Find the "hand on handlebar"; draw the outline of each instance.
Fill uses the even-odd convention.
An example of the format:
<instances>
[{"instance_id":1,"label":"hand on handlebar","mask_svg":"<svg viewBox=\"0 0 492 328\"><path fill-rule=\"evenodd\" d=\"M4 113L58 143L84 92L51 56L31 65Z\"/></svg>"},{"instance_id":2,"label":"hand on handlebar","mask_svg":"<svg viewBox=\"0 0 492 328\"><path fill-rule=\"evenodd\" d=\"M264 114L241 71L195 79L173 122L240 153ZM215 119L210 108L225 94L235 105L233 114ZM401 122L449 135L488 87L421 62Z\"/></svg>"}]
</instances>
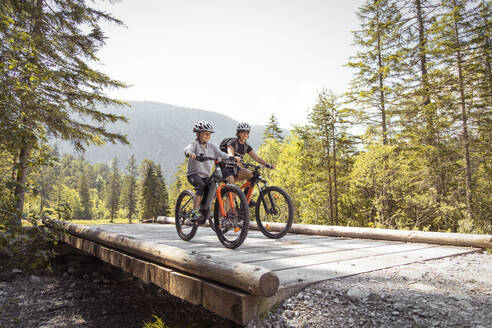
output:
<instances>
[{"instance_id":1,"label":"hand on handlebar","mask_svg":"<svg viewBox=\"0 0 492 328\"><path fill-rule=\"evenodd\" d=\"M192 152L189 152L185 155L188 157L192 159L196 159L196 154Z\"/></svg>"}]
</instances>

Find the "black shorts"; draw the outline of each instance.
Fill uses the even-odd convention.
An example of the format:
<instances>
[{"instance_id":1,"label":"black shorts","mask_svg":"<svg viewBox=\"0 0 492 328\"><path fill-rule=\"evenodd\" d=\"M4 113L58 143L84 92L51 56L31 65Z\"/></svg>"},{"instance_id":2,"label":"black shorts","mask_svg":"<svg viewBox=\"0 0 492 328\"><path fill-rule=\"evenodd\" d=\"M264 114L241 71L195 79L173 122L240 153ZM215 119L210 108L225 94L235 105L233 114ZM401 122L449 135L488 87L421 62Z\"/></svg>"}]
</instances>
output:
<instances>
[{"instance_id":1,"label":"black shorts","mask_svg":"<svg viewBox=\"0 0 492 328\"><path fill-rule=\"evenodd\" d=\"M205 190L207 186L205 179L196 174L192 174L192 175L187 176L187 179L190 184L194 186L196 191L196 195L201 196L203 196Z\"/></svg>"},{"instance_id":2,"label":"black shorts","mask_svg":"<svg viewBox=\"0 0 492 328\"><path fill-rule=\"evenodd\" d=\"M221 168L222 176L224 178L228 178L226 177L233 176L235 179L237 176L239 171L237 166L226 165L222 163L219 163L219 167Z\"/></svg>"}]
</instances>

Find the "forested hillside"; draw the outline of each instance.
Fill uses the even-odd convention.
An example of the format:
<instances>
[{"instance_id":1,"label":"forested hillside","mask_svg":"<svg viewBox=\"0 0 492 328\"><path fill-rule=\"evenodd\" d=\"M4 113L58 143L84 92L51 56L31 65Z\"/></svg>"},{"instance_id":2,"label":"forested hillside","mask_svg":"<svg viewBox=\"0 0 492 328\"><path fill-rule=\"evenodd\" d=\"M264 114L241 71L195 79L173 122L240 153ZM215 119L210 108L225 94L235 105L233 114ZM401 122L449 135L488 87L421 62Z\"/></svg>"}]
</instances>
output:
<instances>
[{"instance_id":1,"label":"forested hillside","mask_svg":"<svg viewBox=\"0 0 492 328\"><path fill-rule=\"evenodd\" d=\"M115 144L109 143L102 146L89 146L85 153L77 153L69 143L56 140L52 143L57 145L60 154L68 153L77 157L81 156L92 163L100 162L109 164L114 156L120 160L120 164L127 160L133 153L139 162L145 159L150 159L162 166L164 175L170 179L178 164L183 160L183 150L186 145L195 139L192 131L194 123L199 120L209 121L214 125L216 132L213 136L211 142L218 144L223 138L233 136L238 122L225 115L209 111L182 107L156 102L145 102L129 101L130 106L121 106L97 107L101 112L122 115L128 119L128 123L120 122L106 125L107 130L126 135L130 145ZM255 149L261 144L264 126L253 126L250 142Z\"/></svg>"},{"instance_id":2,"label":"forested hillside","mask_svg":"<svg viewBox=\"0 0 492 328\"><path fill-rule=\"evenodd\" d=\"M322 89L310 108L305 125L293 126L288 137L278 134L278 123L273 115L266 128L254 126L250 141L262 157L278 167L274 170L263 172L270 183L284 187L295 201L295 223L309 223L476 233L492 233L492 42L491 2L482 0L369 0L363 2L357 13L361 27L352 34L357 50L345 64L353 70L353 78L349 88L337 94L329 90ZM87 68L80 56L92 58L92 50L79 45L103 43L102 32L86 35L70 30L60 35L59 31L82 21L81 17L59 17L60 26L46 24L52 16L29 2L17 9L18 2L11 2L10 9L1 13L0 36L1 40L0 91L2 98L0 134L0 209L20 225L22 216L39 217L54 213L68 219L101 217L113 219L117 217L145 218L165 213L167 205L172 209L177 193L187 186L182 148L193 139L192 126L197 119L213 122L217 131L212 142L234 134L235 121L221 114L149 102L131 102L132 108L120 109L123 102L102 95L103 87L123 87L127 85ZM84 156L92 162L60 155L66 146L53 150L48 141L53 139L71 142L78 149L89 149ZM81 4L80 11L93 13L83 18L96 25L99 16ZM28 11L46 13L48 18L25 20ZM107 146L113 142L131 145ZM175 177L166 181L163 177L171 174ZM131 153L136 157L129 162Z\"/></svg>"}]
</instances>

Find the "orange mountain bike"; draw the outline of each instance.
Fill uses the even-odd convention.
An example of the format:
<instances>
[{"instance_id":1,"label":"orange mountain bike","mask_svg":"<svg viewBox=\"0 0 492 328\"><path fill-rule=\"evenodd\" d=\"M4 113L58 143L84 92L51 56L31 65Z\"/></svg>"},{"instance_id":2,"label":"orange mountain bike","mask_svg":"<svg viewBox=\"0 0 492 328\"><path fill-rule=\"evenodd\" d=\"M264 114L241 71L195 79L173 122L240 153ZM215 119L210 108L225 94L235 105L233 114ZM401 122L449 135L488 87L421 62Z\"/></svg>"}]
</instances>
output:
<instances>
[{"instance_id":1,"label":"orange mountain bike","mask_svg":"<svg viewBox=\"0 0 492 328\"><path fill-rule=\"evenodd\" d=\"M190 190L183 190L178 197L175 208L175 223L178 235L183 240L188 241L192 239L195 235L199 225L204 223L208 220L212 228L216 233L220 241L225 247L233 249L239 247L244 241L247 235L249 227L249 217L248 202L243 192L235 185L224 184L225 180L223 178L216 159L209 157L197 156L196 159L200 161L215 160L215 170L207 180L207 186L201 202L200 209L202 216L201 222L193 222L190 220L193 204L194 192ZM213 212L211 209L213 203L214 205ZM213 214L213 223L212 220L212 212Z\"/></svg>"},{"instance_id":2,"label":"orange mountain bike","mask_svg":"<svg viewBox=\"0 0 492 328\"><path fill-rule=\"evenodd\" d=\"M241 189L245 190L246 198L249 204L252 197L254 187L258 185L259 191L259 195L256 202L255 209L255 215L257 224L259 229L266 237L276 239L283 237L291 228L293 221L294 209L292 200L286 191L277 186L268 186L267 181L262 178L260 170L263 166L258 166L247 163L242 163L243 167L252 169L253 177L241 186Z\"/></svg>"}]
</instances>

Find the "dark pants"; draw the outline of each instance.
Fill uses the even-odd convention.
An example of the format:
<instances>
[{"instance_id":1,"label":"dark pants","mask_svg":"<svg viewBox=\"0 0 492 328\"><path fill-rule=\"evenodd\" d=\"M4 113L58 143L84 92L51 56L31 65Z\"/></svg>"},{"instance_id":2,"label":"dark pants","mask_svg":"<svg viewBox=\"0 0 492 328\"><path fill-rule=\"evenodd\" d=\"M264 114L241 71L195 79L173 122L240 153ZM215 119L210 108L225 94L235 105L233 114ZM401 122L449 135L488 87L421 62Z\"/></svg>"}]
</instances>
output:
<instances>
[{"instance_id":1,"label":"dark pants","mask_svg":"<svg viewBox=\"0 0 492 328\"><path fill-rule=\"evenodd\" d=\"M237 178L238 171L239 171L237 166L225 165L223 163L219 163L219 167L220 166L223 178L227 178L228 176L232 176L235 178Z\"/></svg>"},{"instance_id":2,"label":"dark pants","mask_svg":"<svg viewBox=\"0 0 492 328\"><path fill-rule=\"evenodd\" d=\"M192 175L187 176L189 183L195 187L197 197L198 196L203 196L204 193L207 186L205 179L201 178L200 176L196 174L192 174Z\"/></svg>"}]
</instances>

